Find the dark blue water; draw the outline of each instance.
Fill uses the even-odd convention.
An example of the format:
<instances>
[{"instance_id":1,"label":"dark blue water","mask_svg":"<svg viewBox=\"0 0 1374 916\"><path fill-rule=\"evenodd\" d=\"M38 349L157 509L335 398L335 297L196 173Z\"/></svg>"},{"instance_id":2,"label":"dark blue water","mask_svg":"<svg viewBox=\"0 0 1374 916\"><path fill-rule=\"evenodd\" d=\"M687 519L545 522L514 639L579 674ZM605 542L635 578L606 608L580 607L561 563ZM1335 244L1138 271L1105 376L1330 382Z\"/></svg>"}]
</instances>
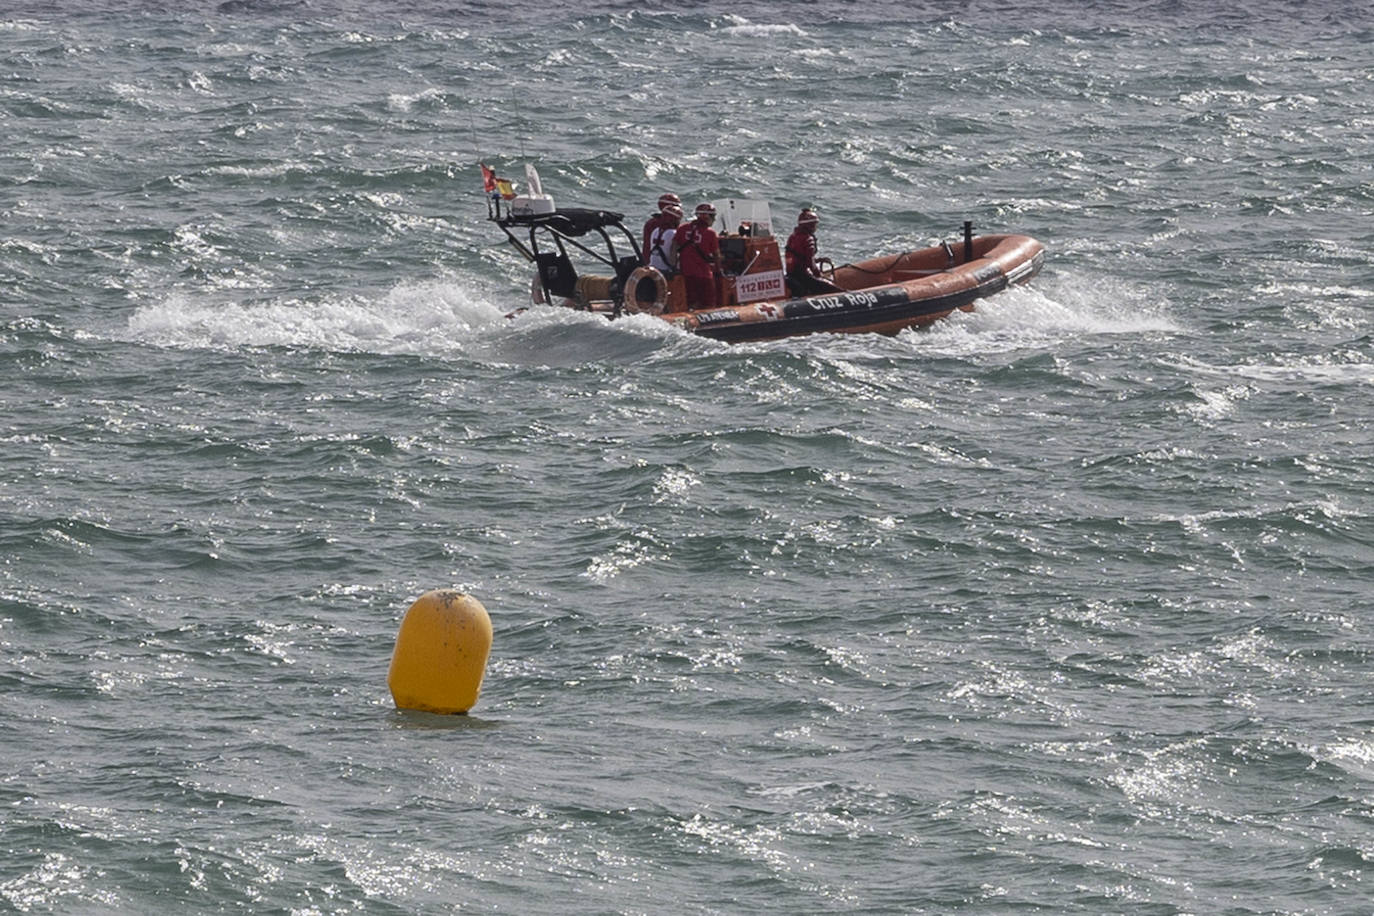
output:
<instances>
[{"instance_id":1,"label":"dark blue water","mask_svg":"<svg viewBox=\"0 0 1374 916\"><path fill-rule=\"evenodd\" d=\"M1031 11L995 4L497 6L234 1L217 5L10 4L0 18L0 812L0 906L23 912L738 912L1367 913L1374 823L1372 388L1374 16L1329 4L1058 3ZM727 348L657 322L527 310L530 268L486 221L477 160L519 179L531 161L560 205L611 206L640 221L665 189L695 201L745 195L770 199L782 225L807 203L821 211L821 253L842 262L955 237L961 225L1037 236L1051 252L1041 277L926 331L889 338L823 336ZM496 635L481 700L468 718L396 712L384 681L400 616L434 587L468 589L490 610Z\"/></svg>"}]
</instances>

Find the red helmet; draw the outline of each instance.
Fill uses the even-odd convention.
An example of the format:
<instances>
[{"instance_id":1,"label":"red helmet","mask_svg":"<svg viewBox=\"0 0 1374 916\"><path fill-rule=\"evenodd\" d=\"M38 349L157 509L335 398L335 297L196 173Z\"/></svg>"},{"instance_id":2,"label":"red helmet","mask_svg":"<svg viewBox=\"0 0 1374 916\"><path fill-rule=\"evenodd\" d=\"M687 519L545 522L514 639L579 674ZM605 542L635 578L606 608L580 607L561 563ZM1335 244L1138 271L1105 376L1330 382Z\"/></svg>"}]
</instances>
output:
<instances>
[{"instance_id":1,"label":"red helmet","mask_svg":"<svg viewBox=\"0 0 1374 916\"><path fill-rule=\"evenodd\" d=\"M677 203L669 203L662 207L662 213L664 214L679 219L683 216L683 210Z\"/></svg>"},{"instance_id":2,"label":"red helmet","mask_svg":"<svg viewBox=\"0 0 1374 916\"><path fill-rule=\"evenodd\" d=\"M658 200L657 204L660 211L664 210L670 205L680 205L681 201L678 195L669 192L661 195Z\"/></svg>"},{"instance_id":3,"label":"red helmet","mask_svg":"<svg viewBox=\"0 0 1374 916\"><path fill-rule=\"evenodd\" d=\"M798 217L797 223L799 227L806 226L816 226L819 222L819 217L811 208L804 208L800 213Z\"/></svg>"},{"instance_id":4,"label":"red helmet","mask_svg":"<svg viewBox=\"0 0 1374 916\"><path fill-rule=\"evenodd\" d=\"M709 203L700 203L695 209L695 214L698 218L705 216L715 217L717 212L715 207Z\"/></svg>"}]
</instances>

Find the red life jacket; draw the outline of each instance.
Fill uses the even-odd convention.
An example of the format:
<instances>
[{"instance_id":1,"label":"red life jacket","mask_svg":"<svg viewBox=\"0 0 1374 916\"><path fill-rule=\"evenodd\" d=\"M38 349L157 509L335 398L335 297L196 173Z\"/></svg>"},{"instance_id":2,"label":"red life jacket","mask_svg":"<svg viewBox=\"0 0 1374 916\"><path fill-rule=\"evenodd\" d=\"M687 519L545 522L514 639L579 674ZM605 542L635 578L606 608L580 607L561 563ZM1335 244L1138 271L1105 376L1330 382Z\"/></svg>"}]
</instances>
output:
<instances>
[{"instance_id":1,"label":"red life jacket","mask_svg":"<svg viewBox=\"0 0 1374 916\"><path fill-rule=\"evenodd\" d=\"M718 237L714 230L709 227L694 222L678 228L673 242L680 251L679 270L684 276L709 277L714 276L715 264L718 259L719 247Z\"/></svg>"}]
</instances>

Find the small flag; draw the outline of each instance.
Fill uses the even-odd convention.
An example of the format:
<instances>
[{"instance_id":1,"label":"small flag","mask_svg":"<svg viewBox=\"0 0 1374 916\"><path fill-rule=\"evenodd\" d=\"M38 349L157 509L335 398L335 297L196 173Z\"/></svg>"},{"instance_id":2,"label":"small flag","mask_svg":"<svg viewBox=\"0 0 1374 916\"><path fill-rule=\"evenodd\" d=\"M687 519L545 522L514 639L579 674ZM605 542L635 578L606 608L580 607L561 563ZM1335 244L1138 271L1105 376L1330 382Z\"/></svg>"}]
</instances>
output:
<instances>
[{"instance_id":1,"label":"small flag","mask_svg":"<svg viewBox=\"0 0 1374 916\"><path fill-rule=\"evenodd\" d=\"M516 196L513 183L508 179L498 177L494 171L483 163L479 163L483 177L484 192L494 200L498 198L510 200Z\"/></svg>"}]
</instances>

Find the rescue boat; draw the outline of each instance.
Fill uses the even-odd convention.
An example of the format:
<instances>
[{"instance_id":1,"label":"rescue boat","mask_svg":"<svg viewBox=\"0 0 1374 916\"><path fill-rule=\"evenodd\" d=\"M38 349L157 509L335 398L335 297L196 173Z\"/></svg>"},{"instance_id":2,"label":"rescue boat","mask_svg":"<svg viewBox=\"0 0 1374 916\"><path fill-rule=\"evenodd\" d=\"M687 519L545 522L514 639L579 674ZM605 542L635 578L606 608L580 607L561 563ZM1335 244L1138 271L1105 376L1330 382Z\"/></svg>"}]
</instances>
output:
<instances>
[{"instance_id":1,"label":"rescue boat","mask_svg":"<svg viewBox=\"0 0 1374 916\"><path fill-rule=\"evenodd\" d=\"M532 302L603 314L612 319L629 314L650 314L696 335L732 343L769 340L816 333L894 333L934 322L958 310L972 311L975 302L1032 279L1041 269L1046 254L1043 245L1027 235L974 235L971 223L964 222L962 240L836 266L826 261L821 282L808 295L790 295L768 203L747 198L712 202L728 229L720 234L721 269L716 280L719 306L707 309L687 309L683 277L647 266L640 243L620 212L590 208L558 208L542 190L536 173L528 166L529 194L496 194L489 179L489 217L536 268L531 288ZM586 273L573 266L573 251L597 265Z\"/></svg>"}]
</instances>

